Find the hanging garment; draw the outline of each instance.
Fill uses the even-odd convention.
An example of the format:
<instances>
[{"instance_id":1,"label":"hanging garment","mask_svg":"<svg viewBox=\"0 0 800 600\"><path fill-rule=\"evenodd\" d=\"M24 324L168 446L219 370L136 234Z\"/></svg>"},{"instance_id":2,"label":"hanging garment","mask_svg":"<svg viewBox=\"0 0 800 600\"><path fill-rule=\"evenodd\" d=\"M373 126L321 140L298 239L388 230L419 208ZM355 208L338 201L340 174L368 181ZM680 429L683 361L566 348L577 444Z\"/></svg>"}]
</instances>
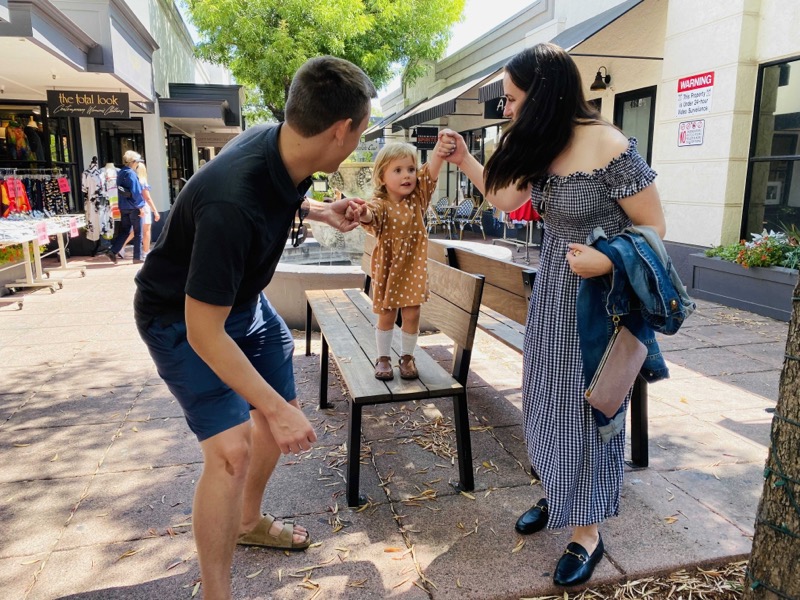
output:
<instances>
[{"instance_id":1,"label":"hanging garment","mask_svg":"<svg viewBox=\"0 0 800 600\"><path fill-rule=\"evenodd\" d=\"M96 163L92 163L82 174L82 190L84 194L84 206L87 220L86 233L87 239L94 241L99 241L101 237L108 239L113 238L114 230L114 223L109 202L105 194L105 186L103 170L99 169Z\"/></svg>"},{"instance_id":2,"label":"hanging garment","mask_svg":"<svg viewBox=\"0 0 800 600\"><path fill-rule=\"evenodd\" d=\"M6 129L6 142L9 154L12 160L35 160L35 156L32 153L26 136L23 129L17 124L9 124Z\"/></svg>"},{"instance_id":3,"label":"hanging garment","mask_svg":"<svg viewBox=\"0 0 800 600\"><path fill-rule=\"evenodd\" d=\"M44 148L40 134L37 128L29 125L27 125L24 130L28 144L31 150L31 160L45 161L45 155Z\"/></svg>"},{"instance_id":4,"label":"hanging garment","mask_svg":"<svg viewBox=\"0 0 800 600\"><path fill-rule=\"evenodd\" d=\"M68 214L68 208L66 200L63 194L61 193L58 182L55 178L51 178L45 182L45 196L44 200L45 210L55 214Z\"/></svg>"},{"instance_id":5,"label":"hanging garment","mask_svg":"<svg viewBox=\"0 0 800 600\"><path fill-rule=\"evenodd\" d=\"M116 181L117 175L117 170L112 163L102 169L105 196L109 203L112 220L120 220L121 216L118 204L118 190Z\"/></svg>"}]
</instances>

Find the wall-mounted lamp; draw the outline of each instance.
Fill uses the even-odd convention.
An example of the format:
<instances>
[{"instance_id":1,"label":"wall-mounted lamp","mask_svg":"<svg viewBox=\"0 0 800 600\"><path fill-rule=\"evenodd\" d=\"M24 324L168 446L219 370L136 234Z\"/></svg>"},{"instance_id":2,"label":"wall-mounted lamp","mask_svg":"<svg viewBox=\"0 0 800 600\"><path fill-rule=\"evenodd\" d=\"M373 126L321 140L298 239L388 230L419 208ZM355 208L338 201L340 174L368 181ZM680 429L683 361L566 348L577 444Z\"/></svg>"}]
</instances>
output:
<instances>
[{"instance_id":1,"label":"wall-mounted lamp","mask_svg":"<svg viewBox=\"0 0 800 600\"><path fill-rule=\"evenodd\" d=\"M606 67L604 66L600 66L597 72L594 80L589 89L595 91L600 90L605 90L610 82L611 78ZM605 76L601 75L601 70L605 70Z\"/></svg>"}]
</instances>

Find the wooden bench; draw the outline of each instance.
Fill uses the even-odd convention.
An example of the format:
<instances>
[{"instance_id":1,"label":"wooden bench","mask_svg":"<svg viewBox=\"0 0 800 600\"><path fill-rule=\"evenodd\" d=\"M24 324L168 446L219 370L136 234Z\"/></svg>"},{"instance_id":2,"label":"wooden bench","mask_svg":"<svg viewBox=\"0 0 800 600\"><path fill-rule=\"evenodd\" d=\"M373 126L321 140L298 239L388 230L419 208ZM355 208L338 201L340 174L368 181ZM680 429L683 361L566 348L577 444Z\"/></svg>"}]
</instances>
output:
<instances>
[{"instance_id":1,"label":"wooden bench","mask_svg":"<svg viewBox=\"0 0 800 600\"><path fill-rule=\"evenodd\" d=\"M467 491L474 489L471 445L467 406L467 379L483 289L483 277L469 274L432 259L428 263L429 300L422 305L422 319L431 324L453 341L453 357L451 369L446 370L424 351L418 348L414 354L419 376L417 380L402 380L396 370L394 380L382 381L374 378L374 362L377 356L375 341L375 325L377 320L369 295L370 261L375 239L367 235L361 267L367 275L365 291L359 289L307 291L306 340L306 355L310 355L312 319L316 319L321 335L319 407L329 407L327 399L329 355L333 356L349 395L349 418L346 485L348 506L357 506L364 501L358 496L362 407L377 404L452 397L460 480L458 488ZM394 365L399 359L399 331L396 327L392 351Z\"/></svg>"},{"instance_id":2,"label":"wooden bench","mask_svg":"<svg viewBox=\"0 0 800 600\"><path fill-rule=\"evenodd\" d=\"M446 240L429 240L429 258L442 262L467 273L484 275L485 280L478 326L490 335L519 352L523 353L524 332L528 307L536 271L516 264L473 252L464 248L448 246ZM646 468L649 463L647 399L647 383L640 375L635 382L630 405L631 417L631 465Z\"/></svg>"}]
</instances>

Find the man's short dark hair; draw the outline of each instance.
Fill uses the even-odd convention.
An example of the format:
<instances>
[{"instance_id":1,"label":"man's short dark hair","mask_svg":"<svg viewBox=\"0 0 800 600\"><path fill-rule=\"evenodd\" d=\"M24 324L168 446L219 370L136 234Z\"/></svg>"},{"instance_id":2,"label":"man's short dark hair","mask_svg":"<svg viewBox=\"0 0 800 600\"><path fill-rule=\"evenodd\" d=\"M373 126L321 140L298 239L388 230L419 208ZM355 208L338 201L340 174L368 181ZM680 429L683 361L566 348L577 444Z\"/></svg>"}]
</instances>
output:
<instances>
[{"instance_id":1,"label":"man's short dark hair","mask_svg":"<svg viewBox=\"0 0 800 600\"><path fill-rule=\"evenodd\" d=\"M353 128L359 125L371 110L371 99L377 97L377 91L369 78L360 68L346 60L330 56L322 56L307 61L296 73L292 81L285 109L285 121L303 136L310 137L321 133L339 121L351 118Z\"/></svg>"}]
</instances>

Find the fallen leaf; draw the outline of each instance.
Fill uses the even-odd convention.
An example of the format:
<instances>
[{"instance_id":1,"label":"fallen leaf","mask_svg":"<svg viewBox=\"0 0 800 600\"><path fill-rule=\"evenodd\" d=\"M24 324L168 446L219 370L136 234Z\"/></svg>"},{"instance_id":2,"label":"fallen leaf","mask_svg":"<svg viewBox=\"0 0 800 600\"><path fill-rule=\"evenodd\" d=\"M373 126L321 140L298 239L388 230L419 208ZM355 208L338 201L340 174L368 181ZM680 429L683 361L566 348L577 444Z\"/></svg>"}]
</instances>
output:
<instances>
[{"instance_id":1,"label":"fallen leaf","mask_svg":"<svg viewBox=\"0 0 800 600\"><path fill-rule=\"evenodd\" d=\"M32 444L26 443L13 443L14 447L27 447L31 445Z\"/></svg>"},{"instance_id":2,"label":"fallen leaf","mask_svg":"<svg viewBox=\"0 0 800 600\"><path fill-rule=\"evenodd\" d=\"M135 426L133 426L132 429L133 432L137 432L139 431L137 427Z\"/></svg>"},{"instance_id":3,"label":"fallen leaf","mask_svg":"<svg viewBox=\"0 0 800 600\"><path fill-rule=\"evenodd\" d=\"M678 518L675 516L665 517L665 522L668 524L672 524L678 521Z\"/></svg>"},{"instance_id":4,"label":"fallen leaf","mask_svg":"<svg viewBox=\"0 0 800 600\"><path fill-rule=\"evenodd\" d=\"M408 582L410 579L411 578L407 578L402 581L398 583L393 586L393 589L401 586Z\"/></svg>"},{"instance_id":5,"label":"fallen leaf","mask_svg":"<svg viewBox=\"0 0 800 600\"><path fill-rule=\"evenodd\" d=\"M309 544L308 549L318 547L322 545L322 542L317 542Z\"/></svg>"},{"instance_id":6,"label":"fallen leaf","mask_svg":"<svg viewBox=\"0 0 800 600\"><path fill-rule=\"evenodd\" d=\"M127 551L118 557L118 561L125 558L129 557L141 551L141 549L133 549Z\"/></svg>"},{"instance_id":7,"label":"fallen leaf","mask_svg":"<svg viewBox=\"0 0 800 600\"><path fill-rule=\"evenodd\" d=\"M168 566L167 566L166 570L170 570L178 566L184 562L183 560L179 560L174 562Z\"/></svg>"},{"instance_id":8,"label":"fallen leaf","mask_svg":"<svg viewBox=\"0 0 800 600\"><path fill-rule=\"evenodd\" d=\"M255 577L259 575L264 569L262 568L250 574L245 575L245 577L250 579Z\"/></svg>"},{"instance_id":9,"label":"fallen leaf","mask_svg":"<svg viewBox=\"0 0 800 600\"><path fill-rule=\"evenodd\" d=\"M57 452L51 460L50 458L50 462L54 462L58 460L59 458L59 456Z\"/></svg>"},{"instance_id":10,"label":"fallen leaf","mask_svg":"<svg viewBox=\"0 0 800 600\"><path fill-rule=\"evenodd\" d=\"M25 561L18 564L23 565L28 565L35 564L41 561L41 559L35 559L33 560Z\"/></svg>"},{"instance_id":11,"label":"fallen leaf","mask_svg":"<svg viewBox=\"0 0 800 600\"><path fill-rule=\"evenodd\" d=\"M461 491L460 494L472 500L476 500L475 496L467 492Z\"/></svg>"},{"instance_id":12,"label":"fallen leaf","mask_svg":"<svg viewBox=\"0 0 800 600\"><path fill-rule=\"evenodd\" d=\"M201 585L201 581L198 581L195 585L192 592L191 597L195 597L197 594L199 590Z\"/></svg>"},{"instance_id":13,"label":"fallen leaf","mask_svg":"<svg viewBox=\"0 0 800 600\"><path fill-rule=\"evenodd\" d=\"M364 579L362 580L354 581L347 584L346 587L363 588L365 583L369 580L368 579Z\"/></svg>"},{"instance_id":14,"label":"fallen leaf","mask_svg":"<svg viewBox=\"0 0 800 600\"><path fill-rule=\"evenodd\" d=\"M525 545L525 540L519 538L516 545L512 550L511 553L515 553L521 550Z\"/></svg>"},{"instance_id":15,"label":"fallen leaf","mask_svg":"<svg viewBox=\"0 0 800 600\"><path fill-rule=\"evenodd\" d=\"M405 549L397 547L388 547L384 549L385 554L386 553L397 552L401 552Z\"/></svg>"}]
</instances>

